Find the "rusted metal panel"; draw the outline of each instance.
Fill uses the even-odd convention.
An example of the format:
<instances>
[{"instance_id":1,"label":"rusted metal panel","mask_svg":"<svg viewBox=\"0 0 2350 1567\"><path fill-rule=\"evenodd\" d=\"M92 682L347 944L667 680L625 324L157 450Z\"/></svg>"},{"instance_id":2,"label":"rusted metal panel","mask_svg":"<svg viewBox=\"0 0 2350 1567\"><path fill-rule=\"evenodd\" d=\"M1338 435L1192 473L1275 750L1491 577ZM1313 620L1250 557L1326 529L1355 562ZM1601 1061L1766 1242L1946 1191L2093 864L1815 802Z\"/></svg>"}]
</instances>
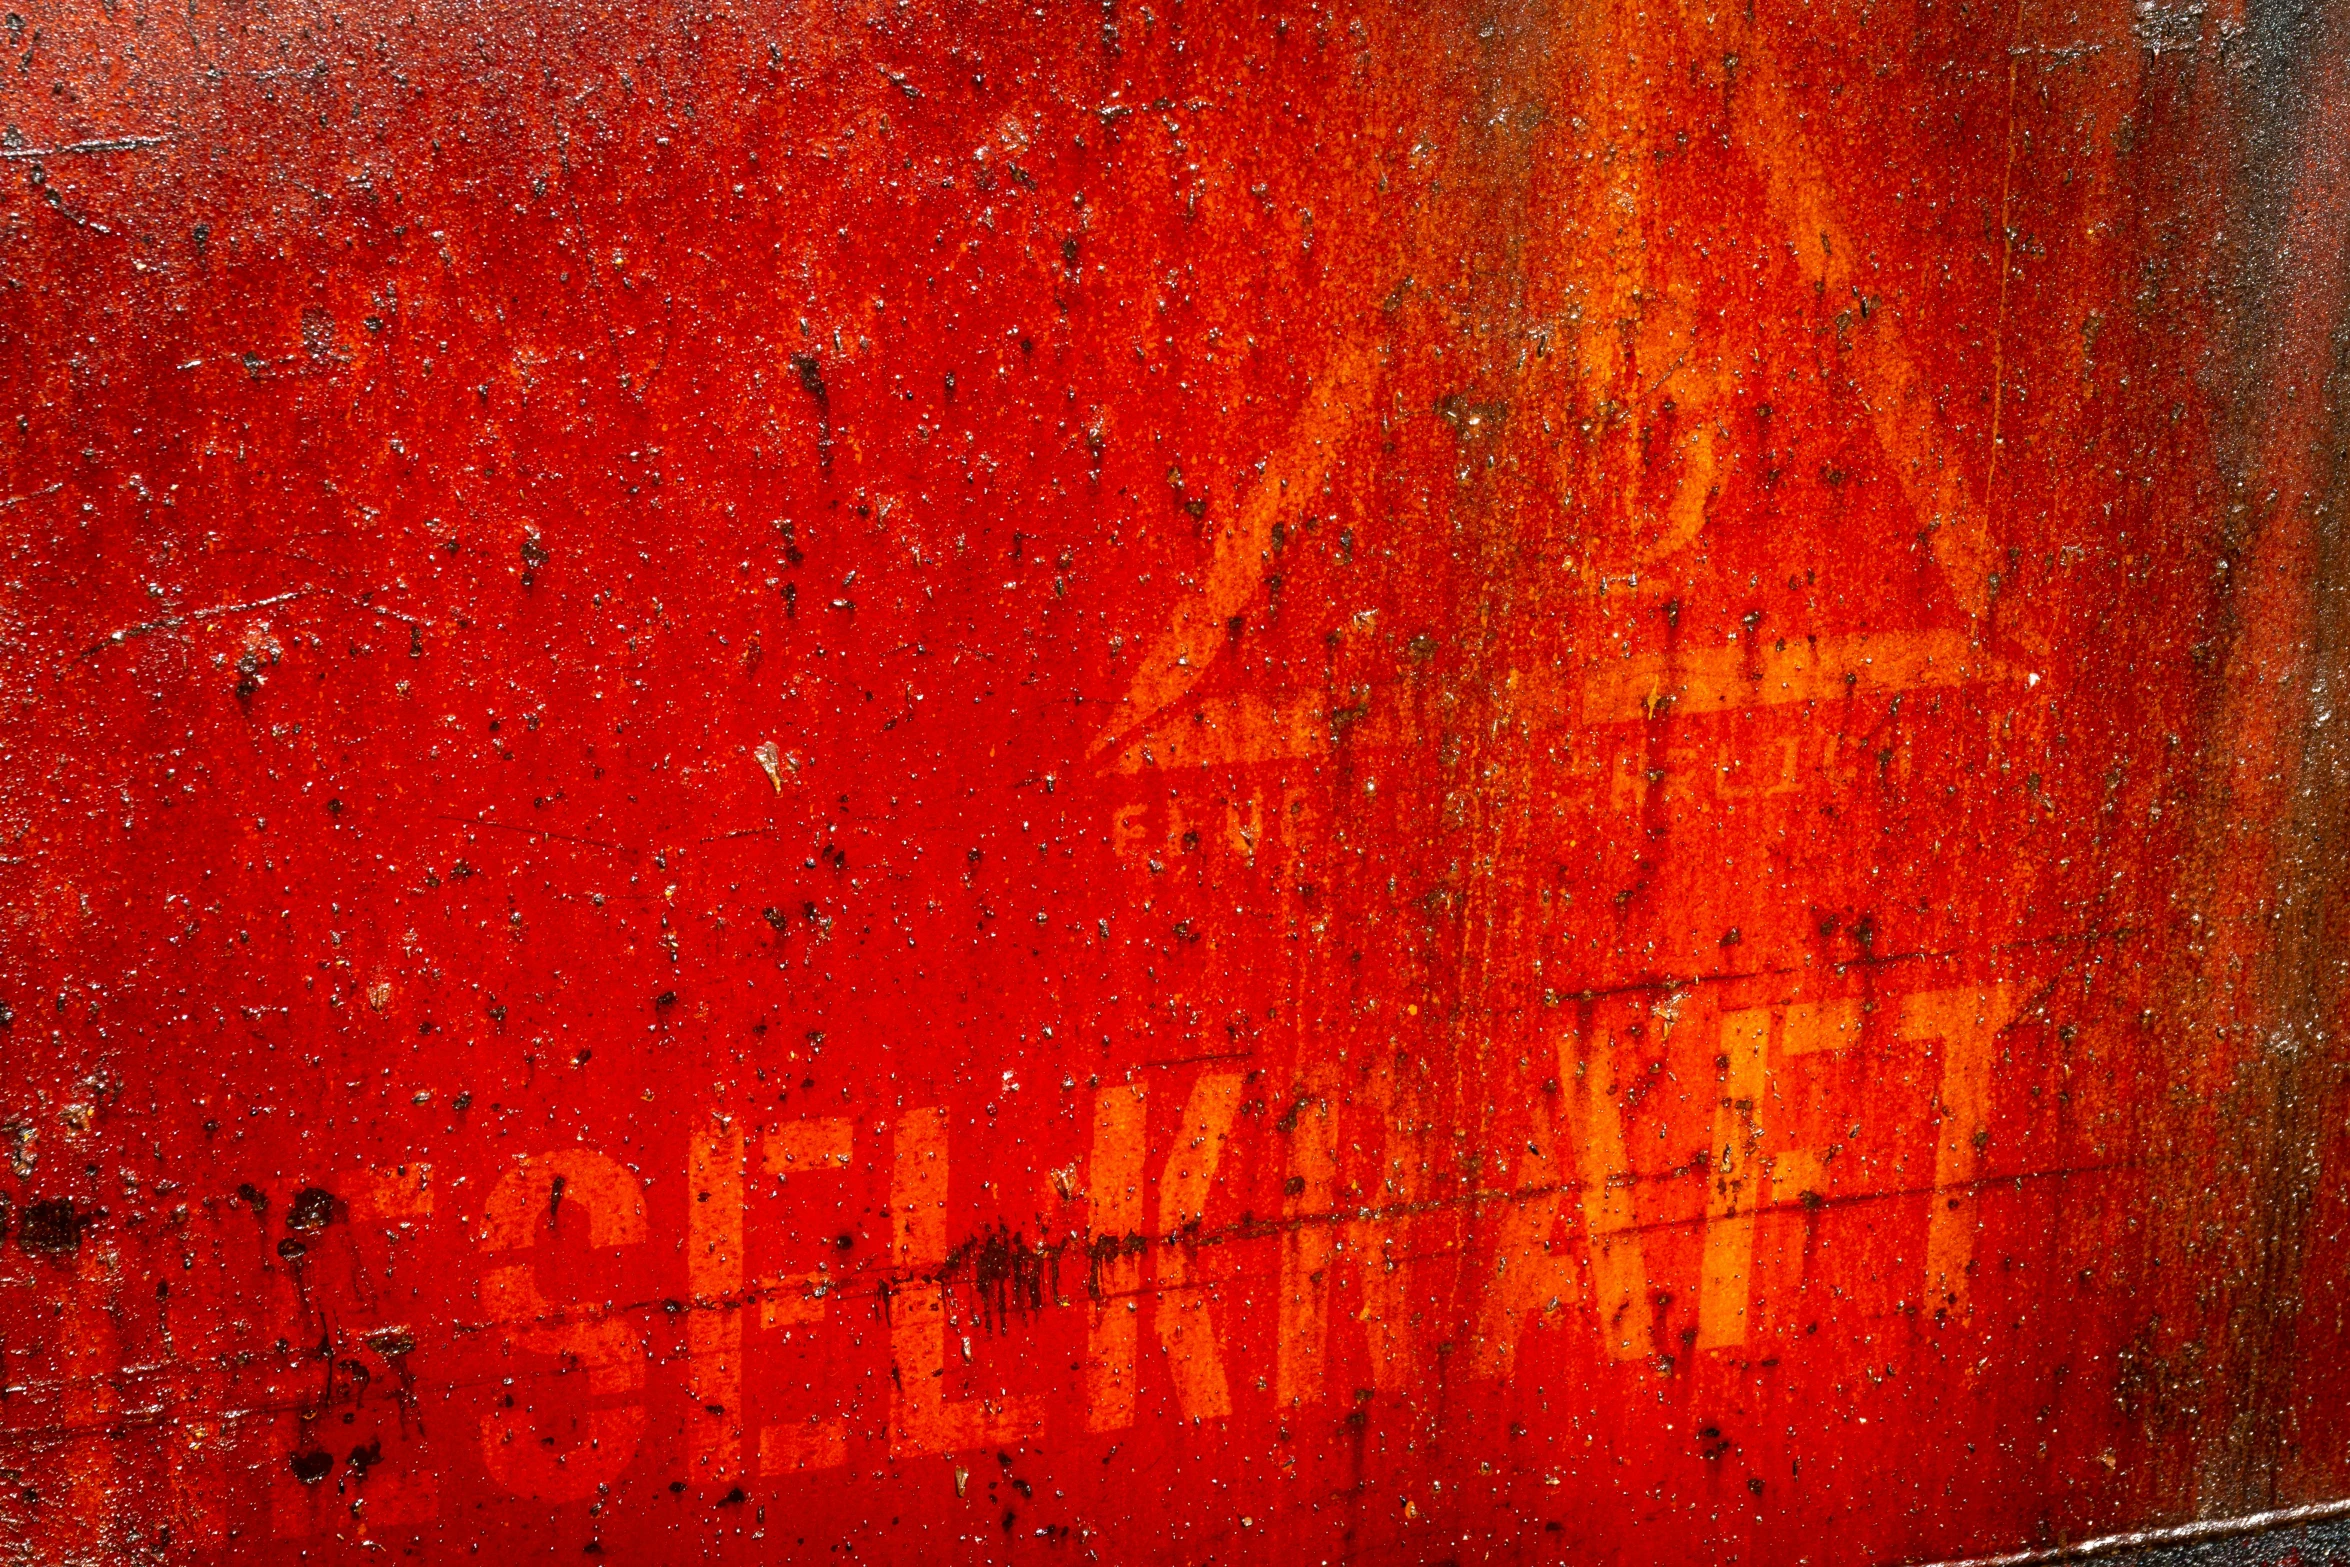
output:
<instances>
[{"instance_id":1,"label":"rusted metal panel","mask_svg":"<svg viewBox=\"0 0 2350 1567\"><path fill-rule=\"evenodd\" d=\"M587 1551L627 1560L1875 1561L1997 1554L2346 1497L2343 606L2344 16L2234 3L1302 6L270 6L118 1L11 12L4 94L5 624L0 1556L21 1562L244 1561Z\"/></svg>"}]
</instances>

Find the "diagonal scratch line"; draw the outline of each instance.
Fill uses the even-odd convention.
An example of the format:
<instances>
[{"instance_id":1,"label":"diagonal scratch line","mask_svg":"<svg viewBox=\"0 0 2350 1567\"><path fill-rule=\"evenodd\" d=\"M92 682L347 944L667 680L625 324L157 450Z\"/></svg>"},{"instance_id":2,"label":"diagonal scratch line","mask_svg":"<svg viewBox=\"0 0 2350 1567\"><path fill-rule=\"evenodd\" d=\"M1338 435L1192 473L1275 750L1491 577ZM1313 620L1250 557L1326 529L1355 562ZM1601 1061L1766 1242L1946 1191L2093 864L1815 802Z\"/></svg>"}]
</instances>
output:
<instances>
[{"instance_id":1,"label":"diagonal scratch line","mask_svg":"<svg viewBox=\"0 0 2350 1567\"><path fill-rule=\"evenodd\" d=\"M1504 1191L1485 1187L1451 1197L1296 1215L1280 1220L1249 1220L1214 1231L1146 1237L1146 1245L1194 1247L1264 1239L1305 1227L1393 1223L1444 1209L1523 1203L1583 1190L1579 1182ZM722 1294L571 1305L534 1317L476 1320L453 1317L440 1324L444 1345L495 1329L706 1311L738 1310L807 1286L804 1278L769 1275ZM184 1362L138 1368L155 1418L181 1420L194 1408L226 1423L316 1405L315 1394L282 1393L235 1408L218 1407L234 1389L234 1379ZM2027 1181L2061 1180L2144 1168L2137 1160L2118 1160L2072 1167L1988 1176L1946 1187L1915 1187L1858 1193L1826 1199L1822 1207L1837 1208L1946 1192L1972 1193ZM846 1276L825 1294L841 1304L863 1299L886 1315L891 1297L906 1287L952 1286L946 1274L890 1271ZM119 1414L100 1420L67 1419L0 1427L0 1431L19 1442L72 1442L108 1436L121 1428ZM0 1397L57 1398L95 1379L71 1375L0 1385ZM1937 1567L2027 1567L2099 1553L2076 1548L2071 1552L2027 1553ZM1159 1292L1148 1288L1105 1290L1080 1300L1061 1297L1056 1287L1051 1306L1064 1309L1116 1299L1140 1299ZM1594 1234L1593 1238L1703 1227L1705 1219L1660 1220ZM264 1379L297 1380L305 1370L297 1361L263 1374ZM489 1386L484 1379L451 1382L452 1388ZM1811 1206L1775 1203L1757 1213ZM550 1367L533 1378L565 1374ZM335 1403L352 1395L337 1391Z\"/></svg>"},{"instance_id":2,"label":"diagonal scratch line","mask_svg":"<svg viewBox=\"0 0 2350 1567\"><path fill-rule=\"evenodd\" d=\"M320 590L312 587L305 587L254 600L213 606L116 630L84 649L82 656L86 658L139 637L162 631L174 630L184 625L238 613L246 612L308 597Z\"/></svg>"},{"instance_id":3,"label":"diagonal scratch line","mask_svg":"<svg viewBox=\"0 0 2350 1567\"><path fill-rule=\"evenodd\" d=\"M143 636L175 630L192 623L248 612L320 594L347 601L359 610L415 628L429 624L427 620L347 594L339 594L312 585L261 598L207 607L181 615L166 616L113 631L82 650L84 659ZM0 500L1 509L27 497Z\"/></svg>"},{"instance_id":4,"label":"diagonal scratch line","mask_svg":"<svg viewBox=\"0 0 2350 1567\"><path fill-rule=\"evenodd\" d=\"M86 140L52 147L14 148L0 149L0 160L28 161L52 156L106 154L147 148L161 145L166 138L158 136L128 136L124 137Z\"/></svg>"},{"instance_id":5,"label":"diagonal scratch line","mask_svg":"<svg viewBox=\"0 0 2350 1567\"><path fill-rule=\"evenodd\" d=\"M1564 1182L1509 1190L1482 1188L1450 1197L1241 1222L1218 1230L1146 1236L1147 1246L1196 1248L1267 1239L1308 1227L1393 1223L1448 1209L1527 1203L1584 1190L1582 1183ZM728 1292L565 1306L534 1316L481 1319L452 1317L439 1325L445 1344L499 1329L742 1309L808 1287L802 1276L767 1275ZM1820 1206L1832 1209L1946 1193L1976 1193L1992 1187L2143 1169L2134 1159L2054 1169L2008 1173L1943 1187L1906 1187L1827 1198ZM909 1273L895 1269L847 1275L823 1294L835 1302L867 1301L882 1314L899 1291L927 1286L952 1287L951 1271ZM200 1405L220 1377L184 1364L143 1367L159 1385L141 1390L167 1419L180 1413L173 1406ZM118 1424L70 1420L0 1427L11 1438L62 1441L104 1436ZM56 1397L93 1379L71 1375L0 1385L0 1396ZM1164 1292L1154 1288L1109 1289L1074 1300L1055 1292L1047 1309L1067 1309L1111 1300L1147 1298ZM1703 1228L1705 1218L1654 1220L1592 1234L1592 1239ZM216 1415L224 1421L312 1405L313 1396L280 1395ZM2066 1557L2027 1555L1943 1567L2012 1567ZM1755 1213L1803 1211L1811 1204L1774 1202ZM297 1362L263 1376L295 1380L304 1370ZM1077 1251L1079 1232L1057 1246ZM1211 1281L1227 1285L1247 1275ZM551 1368L534 1376L563 1375Z\"/></svg>"},{"instance_id":6,"label":"diagonal scratch line","mask_svg":"<svg viewBox=\"0 0 2350 1567\"><path fill-rule=\"evenodd\" d=\"M510 823L452 813L437 813L437 819L469 827L518 833L550 840L571 843L635 857L640 851L633 846L517 823Z\"/></svg>"}]
</instances>

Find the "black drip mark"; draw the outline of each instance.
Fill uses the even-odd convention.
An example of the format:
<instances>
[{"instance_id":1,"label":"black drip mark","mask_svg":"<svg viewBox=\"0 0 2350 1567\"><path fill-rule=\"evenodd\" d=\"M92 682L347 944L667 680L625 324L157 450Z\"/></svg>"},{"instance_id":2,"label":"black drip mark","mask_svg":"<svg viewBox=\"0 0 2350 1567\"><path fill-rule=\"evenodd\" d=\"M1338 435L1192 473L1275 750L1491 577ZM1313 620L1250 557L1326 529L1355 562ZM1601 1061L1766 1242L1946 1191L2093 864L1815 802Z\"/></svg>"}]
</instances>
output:
<instances>
[{"instance_id":1,"label":"black drip mark","mask_svg":"<svg viewBox=\"0 0 2350 1567\"><path fill-rule=\"evenodd\" d=\"M834 436L830 424L828 390L822 375L819 361L813 354L799 353L792 356L791 362L804 389L814 400L818 409L819 425L818 451L820 468L829 471Z\"/></svg>"}]
</instances>

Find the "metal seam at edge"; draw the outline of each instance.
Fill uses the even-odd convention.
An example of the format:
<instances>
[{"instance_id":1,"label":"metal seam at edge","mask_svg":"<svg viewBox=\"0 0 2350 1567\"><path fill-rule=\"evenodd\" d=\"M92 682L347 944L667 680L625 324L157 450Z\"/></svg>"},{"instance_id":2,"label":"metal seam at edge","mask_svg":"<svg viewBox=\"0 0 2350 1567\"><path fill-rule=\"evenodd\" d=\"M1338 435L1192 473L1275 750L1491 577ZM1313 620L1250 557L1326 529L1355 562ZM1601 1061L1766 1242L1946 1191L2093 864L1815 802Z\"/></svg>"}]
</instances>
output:
<instances>
[{"instance_id":1,"label":"metal seam at edge","mask_svg":"<svg viewBox=\"0 0 2350 1567\"><path fill-rule=\"evenodd\" d=\"M2037 1564L2089 1560L2131 1550L2242 1537L2293 1525L2350 1517L2350 1497L2225 1519L2205 1520L2169 1528L2108 1536L2061 1547L1996 1556L1945 1559L1913 1565L1917 1567L2033 1567Z\"/></svg>"}]
</instances>

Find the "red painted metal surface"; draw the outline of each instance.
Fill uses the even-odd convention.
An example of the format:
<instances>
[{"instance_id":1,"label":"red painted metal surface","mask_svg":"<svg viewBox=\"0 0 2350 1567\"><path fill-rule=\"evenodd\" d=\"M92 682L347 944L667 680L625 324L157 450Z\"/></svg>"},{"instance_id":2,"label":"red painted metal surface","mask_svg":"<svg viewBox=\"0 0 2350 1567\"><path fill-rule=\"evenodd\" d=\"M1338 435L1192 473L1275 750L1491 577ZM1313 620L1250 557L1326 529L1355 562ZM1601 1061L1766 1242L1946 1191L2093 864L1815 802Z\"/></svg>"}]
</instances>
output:
<instances>
[{"instance_id":1,"label":"red painted metal surface","mask_svg":"<svg viewBox=\"0 0 2350 1567\"><path fill-rule=\"evenodd\" d=\"M99 1563L468 1558L1863 1562L2010 1550L2346 1494L2341 870L2343 22L2285 6L1540 3L469 7L112 2L9 13L0 157L4 508L0 1560Z\"/></svg>"}]
</instances>

